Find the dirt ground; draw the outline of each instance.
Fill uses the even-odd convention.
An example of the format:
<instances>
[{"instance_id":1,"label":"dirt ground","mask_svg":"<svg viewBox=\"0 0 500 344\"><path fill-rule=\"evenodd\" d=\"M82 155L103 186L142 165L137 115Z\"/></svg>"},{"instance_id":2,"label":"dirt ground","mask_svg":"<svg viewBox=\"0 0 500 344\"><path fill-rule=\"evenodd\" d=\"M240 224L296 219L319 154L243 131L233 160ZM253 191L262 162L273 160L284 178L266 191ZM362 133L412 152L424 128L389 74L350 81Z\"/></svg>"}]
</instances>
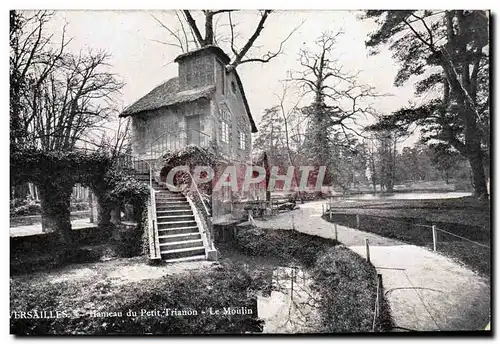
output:
<instances>
[{"instance_id":1,"label":"dirt ground","mask_svg":"<svg viewBox=\"0 0 500 344\"><path fill-rule=\"evenodd\" d=\"M123 258L111 260L103 262L93 263L73 264L60 269L47 272L39 272L14 276L11 279L21 282L24 281L31 284L56 283L64 282L81 283L84 285L93 281L107 281L112 284L119 285L150 279L156 279L165 276L183 273L191 271L211 269L215 262L203 261L183 262L158 266L154 266L148 265L145 257L136 257L134 258Z\"/></svg>"}]
</instances>

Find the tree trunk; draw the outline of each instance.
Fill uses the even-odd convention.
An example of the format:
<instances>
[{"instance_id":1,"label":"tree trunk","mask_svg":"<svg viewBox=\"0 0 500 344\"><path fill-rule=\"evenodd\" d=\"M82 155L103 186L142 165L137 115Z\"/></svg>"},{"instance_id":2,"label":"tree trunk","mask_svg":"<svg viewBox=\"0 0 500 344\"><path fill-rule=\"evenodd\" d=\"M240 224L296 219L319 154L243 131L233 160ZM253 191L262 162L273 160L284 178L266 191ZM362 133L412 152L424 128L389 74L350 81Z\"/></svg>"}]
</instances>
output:
<instances>
[{"instance_id":1,"label":"tree trunk","mask_svg":"<svg viewBox=\"0 0 500 344\"><path fill-rule=\"evenodd\" d=\"M484 199L488 197L488 194L482 158L482 154L480 145L476 142L470 142L467 148L468 158L472 173L472 177L473 183L474 193L477 198ZM475 141L471 138L467 140L467 135L466 134L466 141Z\"/></svg>"},{"instance_id":2,"label":"tree trunk","mask_svg":"<svg viewBox=\"0 0 500 344\"><path fill-rule=\"evenodd\" d=\"M447 81L452 92L456 95L458 103L462 110L460 114L465 124L465 144L466 156L471 166L473 187L475 196L482 199L488 197L485 174L483 163L483 154L481 148L481 139L479 129L477 123L477 113L475 101L476 94L470 92L471 85L469 73L469 61L462 61L461 70L461 84L457 70L453 63L452 56L446 55L445 52L454 51L459 51L462 58L464 57L467 50L465 39L457 40L456 38L462 38L466 31L466 26L464 20L463 12L459 11L456 12L458 20L459 32L459 36L455 35L453 29L453 13L447 10L447 30L448 46L446 50L439 50L439 56Z\"/></svg>"},{"instance_id":3,"label":"tree trunk","mask_svg":"<svg viewBox=\"0 0 500 344\"><path fill-rule=\"evenodd\" d=\"M470 109L462 112L462 117L465 123L465 141L467 156L467 158L471 166L473 182L474 193L477 198L483 199L488 197L488 191L487 191L485 174L483 162L483 155L481 147L481 140L480 133L478 129L475 114L476 113Z\"/></svg>"},{"instance_id":4,"label":"tree trunk","mask_svg":"<svg viewBox=\"0 0 500 344\"><path fill-rule=\"evenodd\" d=\"M92 192L89 192L88 199L89 205L90 219L90 223L94 223L94 208L93 197Z\"/></svg>"},{"instance_id":5,"label":"tree trunk","mask_svg":"<svg viewBox=\"0 0 500 344\"><path fill-rule=\"evenodd\" d=\"M67 186L66 190L61 190L60 186L53 188L47 185L41 185L39 189L41 202L42 216L42 232L53 232L57 233L59 244L61 249L64 250L70 249L73 243L71 232L71 215L70 210L71 190L71 186Z\"/></svg>"},{"instance_id":6,"label":"tree trunk","mask_svg":"<svg viewBox=\"0 0 500 344\"><path fill-rule=\"evenodd\" d=\"M99 198L98 199L97 208L98 212L97 217L99 226L108 226L111 222L111 209L110 205L104 202Z\"/></svg>"},{"instance_id":7,"label":"tree trunk","mask_svg":"<svg viewBox=\"0 0 500 344\"><path fill-rule=\"evenodd\" d=\"M121 223L121 212L120 207L116 206L112 208L111 213L111 223L115 225L120 225Z\"/></svg>"},{"instance_id":8,"label":"tree trunk","mask_svg":"<svg viewBox=\"0 0 500 344\"><path fill-rule=\"evenodd\" d=\"M207 11L205 14L205 37L204 44L201 46L213 45L214 43L214 36L213 21L213 17L214 15L212 11Z\"/></svg>"}]
</instances>

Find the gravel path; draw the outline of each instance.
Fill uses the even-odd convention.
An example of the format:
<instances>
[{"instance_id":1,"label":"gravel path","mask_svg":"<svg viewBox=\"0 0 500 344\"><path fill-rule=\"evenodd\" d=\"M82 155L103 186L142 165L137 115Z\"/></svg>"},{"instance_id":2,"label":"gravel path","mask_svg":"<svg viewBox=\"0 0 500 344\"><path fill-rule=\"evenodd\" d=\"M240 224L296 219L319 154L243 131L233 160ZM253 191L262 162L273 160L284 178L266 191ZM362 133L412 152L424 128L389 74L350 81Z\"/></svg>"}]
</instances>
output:
<instances>
[{"instance_id":1,"label":"gravel path","mask_svg":"<svg viewBox=\"0 0 500 344\"><path fill-rule=\"evenodd\" d=\"M10 227L10 237L25 236L40 234L46 234L42 230L42 223L35 223L37 224L26 225L14 227ZM76 230L86 228L94 227L97 225L89 222L91 221L87 218L77 219L71 221L72 230Z\"/></svg>"},{"instance_id":2,"label":"gravel path","mask_svg":"<svg viewBox=\"0 0 500 344\"><path fill-rule=\"evenodd\" d=\"M383 276L384 291L391 307L395 330L437 331L444 330L481 330L488 324L491 309L490 300L490 281L446 257L423 248L343 226L337 226L338 240L365 258L365 237L369 240L371 262ZM264 228L295 229L304 233L331 238L335 238L335 225L321 219L323 202L310 202L293 211L281 214L271 220L264 221L256 220L258 226Z\"/></svg>"}]
</instances>

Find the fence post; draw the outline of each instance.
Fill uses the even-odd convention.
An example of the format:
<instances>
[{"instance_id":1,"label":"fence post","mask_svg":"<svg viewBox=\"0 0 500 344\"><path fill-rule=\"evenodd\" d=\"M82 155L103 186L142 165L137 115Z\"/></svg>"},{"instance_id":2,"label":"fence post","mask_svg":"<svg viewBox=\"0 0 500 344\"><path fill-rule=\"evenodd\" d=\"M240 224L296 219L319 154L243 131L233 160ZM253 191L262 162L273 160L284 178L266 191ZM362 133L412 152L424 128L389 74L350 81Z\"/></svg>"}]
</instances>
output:
<instances>
[{"instance_id":1,"label":"fence post","mask_svg":"<svg viewBox=\"0 0 500 344\"><path fill-rule=\"evenodd\" d=\"M356 214L356 221L357 227L355 228L359 229L360 227L360 221L359 214Z\"/></svg>"},{"instance_id":2,"label":"fence post","mask_svg":"<svg viewBox=\"0 0 500 344\"><path fill-rule=\"evenodd\" d=\"M325 209L323 208L325 208L323 203L322 206L322 215L326 214L325 213Z\"/></svg>"},{"instance_id":3,"label":"fence post","mask_svg":"<svg viewBox=\"0 0 500 344\"><path fill-rule=\"evenodd\" d=\"M338 237L337 224L334 225L335 231L335 240L338 241Z\"/></svg>"},{"instance_id":4,"label":"fence post","mask_svg":"<svg viewBox=\"0 0 500 344\"><path fill-rule=\"evenodd\" d=\"M365 239L365 243L366 253L366 258L369 263L370 261L370 256L369 245L369 241L366 237Z\"/></svg>"},{"instance_id":5,"label":"fence post","mask_svg":"<svg viewBox=\"0 0 500 344\"><path fill-rule=\"evenodd\" d=\"M435 225L432 225L433 244L433 250L436 251L437 251L437 234L436 230Z\"/></svg>"},{"instance_id":6,"label":"fence post","mask_svg":"<svg viewBox=\"0 0 500 344\"><path fill-rule=\"evenodd\" d=\"M331 222L332 219L332 212L330 207L329 212L329 218Z\"/></svg>"},{"instance_id":7,"label":"fence post","mask_svg":"<svg viewBox=\"0 0 500 344\"><path fill-rule=\"evenodd\" d=\"M383 291L382 274L377 274L377 293L378 291L377 298L377 318L379 318L380 317L382 302L383 295Z\"/></svg>"}]
</instances>

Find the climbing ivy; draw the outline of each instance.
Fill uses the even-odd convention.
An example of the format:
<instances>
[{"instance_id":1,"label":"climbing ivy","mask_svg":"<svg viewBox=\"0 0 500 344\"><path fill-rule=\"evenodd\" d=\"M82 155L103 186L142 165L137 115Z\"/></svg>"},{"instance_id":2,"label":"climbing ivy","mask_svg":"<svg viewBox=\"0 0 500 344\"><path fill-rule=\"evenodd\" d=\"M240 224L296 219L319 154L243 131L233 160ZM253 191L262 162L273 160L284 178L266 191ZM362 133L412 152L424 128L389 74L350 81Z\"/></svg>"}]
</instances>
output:
<instances>
[{"instance_id":1,"label":"climbing ivy","mask_svg":"<svg viewBox=\"0 0 500 344\"><path fill-rule=\"evenodd\" d=\"M162 158L164 164L173 166L186 165L192 169L196 166L209 166L214 167L216 163L220 160L220 158L216 151L210 148L205 148L194 145L189 145L184 148L174 151L168 151Z\"/></svg>"},{"instance_id":2,"label":"climbing ivy","mask_svg":"<svg viewBox=\"0 0 500 344\"><path fill-rule=\"evenodd\" d=\"M11 184L15 185L20 183L31 182L38 186L40 191L42 210L42 224L53 226L60 237L63 244L67 247L71 242L70 199L73 186L77 183L90 187L97 196L100 208L109 213L112 207L120 207L127 202L134 206L134 217L141 224L141 216L149 195L148 187L125 174L117 168L114 159L105 153L98 151L92 152L84 151L50 152L44 151L34 148L25 148L11 150L10 163Z\"/></svg>"},{"instance_id":3,"label":"climbing ivy","mask_svg":"<svg viewBox=\"0 0 500 344\"><path fill-rule=\"evenodd\" d=\"M181 149L174 151L168 151L162 158L163 166L168 166L172 167L179 166L188 166L192 174L193 173L195 166L208 166L215 169L218 163L219 163L223 160L214 148L205 148L194 145L189 145ZM189 184L191 181L188 175L181 173L177 173L174 182L176 185L185 184ZM210 183L199 184L200 191L206 194L212 194L212 184Z\"/></svg>"}]
</instances>

